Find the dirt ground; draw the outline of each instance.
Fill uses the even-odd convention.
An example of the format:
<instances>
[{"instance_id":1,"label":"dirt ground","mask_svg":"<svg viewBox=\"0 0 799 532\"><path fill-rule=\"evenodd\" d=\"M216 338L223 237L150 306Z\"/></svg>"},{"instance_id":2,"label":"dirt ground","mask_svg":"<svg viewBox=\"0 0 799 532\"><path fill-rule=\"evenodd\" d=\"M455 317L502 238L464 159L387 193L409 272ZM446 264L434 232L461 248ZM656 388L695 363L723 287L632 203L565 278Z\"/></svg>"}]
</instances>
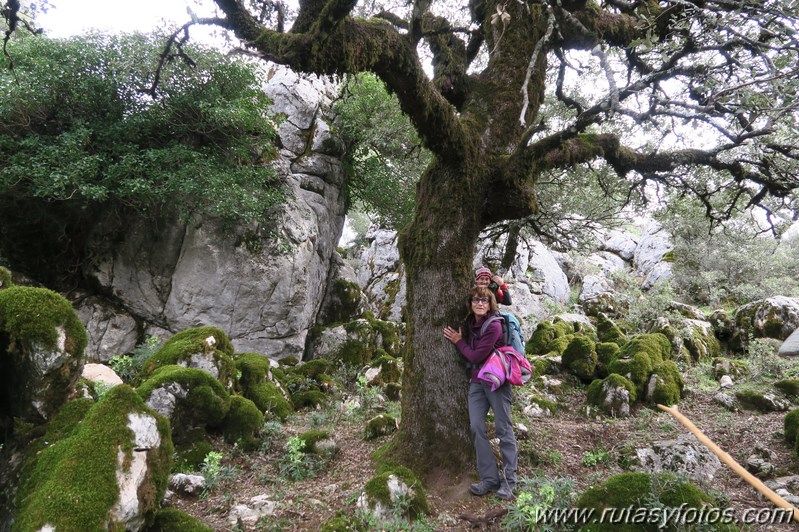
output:
<instances>
[{"instance_id":1,"label":"dirt ground","mask_svg":"<svg viewBox=\"0 0 799 532\"><path fill-rule=\"evenodd\" d=\"M274 517L263 518L256 526L243 529L316 531L321 524L337 514L354 515L356 500L364 485L374 474L370 459L371 453L386 441L385 437L372 441L364 441L363 434L366 416L348 416L331 407L326 412L306 412L290 419L268 448L244 453L218 442L218 448L224 452L228 477L202 498L175 498L173 504L218 531L242 530L228 523L228 513L234 505L247 502L253 496L266 494L277 503ZM689 432L669 414L646 406L637 407L629 418L622 419L587 417L585 413L585 388L577 384L559 396L559 410L553 417L531 419L516 410L514 421L528 426L529 434L520 440L519 479L538 477L571 479L575 497L589 487L625 470L619 464L630 450L658 440L672 439ZM797 464L782 436L784 412L763 414L750 411L731 412L712 400L715 391L697 391L688 384L686 395L677 408L719 447L744 466L757 447L765 447L771 451L776 477L797 473ZM476 479L470 474L454 477L445 473L434 473L424 481L432 513L421 525L385 529L453 531L468 530L509 530L501 524L511 502L501 501L493 496L475 497L469 494L467 486ZM333 433L339 450L322 469L309 479L289 480L279 466L288 438L312 428L323 428ZM765 509L774 507L728 467L723 464L711 483L702 487L721 499L724 507L733 509L738 517L748 508ZM742 530L796 530L795 524L750 525ZM595 465L585 458L590 455L602 457ZM524 388L520 393L529 393L533 388Z\"/></svg>"}]
</instances>

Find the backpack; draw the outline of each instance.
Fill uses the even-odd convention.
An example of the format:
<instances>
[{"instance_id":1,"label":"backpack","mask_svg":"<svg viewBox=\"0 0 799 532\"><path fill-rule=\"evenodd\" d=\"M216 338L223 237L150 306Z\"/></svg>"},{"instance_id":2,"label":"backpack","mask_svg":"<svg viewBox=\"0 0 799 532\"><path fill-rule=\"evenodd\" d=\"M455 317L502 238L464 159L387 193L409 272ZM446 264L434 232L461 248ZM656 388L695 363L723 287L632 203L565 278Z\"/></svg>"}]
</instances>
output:
<instances>
[{"instance_id":1,"label":"backpack","mask_svg":"<svg viewBox=\"0 0 799 532\"><path fill-rule=\"evenodd\" d=\"M487 327L490 323L496 320L500 320L502 326L503 336L503 345L510 346L519 354L524 356L525 352L524 344L522 340L520 323L516 317L511 313L506 311L500 311L498 315L492 316L484 322L481 328L481 335L484 334Z\"/></svg>"},{"instance_id":2,"label":"backpack","mask_svg":"<svg viewBox=\"0 0 799 532\"><path fill-rule=\"evenodd\" d=\"M489 357L483 364L478 373L477 379L487 383L491 385L491 391L494 392L507 381L516 386L522 386L531 380L532 376L532 368L525 356L520 354L510 346L504 346L495 349Z\"/></svg>"}]
</instances>

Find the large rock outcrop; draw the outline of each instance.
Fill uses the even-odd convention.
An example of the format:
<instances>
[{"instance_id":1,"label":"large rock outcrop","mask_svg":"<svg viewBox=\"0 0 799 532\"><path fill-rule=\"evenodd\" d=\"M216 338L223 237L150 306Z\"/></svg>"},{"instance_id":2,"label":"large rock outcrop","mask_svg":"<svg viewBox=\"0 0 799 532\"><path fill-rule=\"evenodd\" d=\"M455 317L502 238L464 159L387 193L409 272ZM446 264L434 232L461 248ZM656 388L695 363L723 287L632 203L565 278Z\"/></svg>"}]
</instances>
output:
<instances>
[{"instance_id":1,"label":"large rock outcrop","mask_svg":"<svg viewBox=\"0 0 799 532\"><path fill-rule=\"evenodd\" d=\"M126 219L122 240L105 249L84 273L106 298L94 297L75 302L77 310L84 319L91 336L87 358L104 362L115 354L124 353L151 334L163 337L191 327L214 326L227 332L237 351L255 351L274 357L303 356L308 331L313 325L331 279L331 263L343 227L345 210L344 173L340 160L344 145L331 134L329 124L333 119L328 106L334 93L330 84L281 70L270 78L264 89L274 102L271 112L287 117L279 124L280 159L272 163L289 190L287 203L276 216L280 227L238 227L232 235L224 232L213 219L187 224L176 220ZM118 227L104 223L94 236L99 249Z\"/></svg>"}]
</instances>

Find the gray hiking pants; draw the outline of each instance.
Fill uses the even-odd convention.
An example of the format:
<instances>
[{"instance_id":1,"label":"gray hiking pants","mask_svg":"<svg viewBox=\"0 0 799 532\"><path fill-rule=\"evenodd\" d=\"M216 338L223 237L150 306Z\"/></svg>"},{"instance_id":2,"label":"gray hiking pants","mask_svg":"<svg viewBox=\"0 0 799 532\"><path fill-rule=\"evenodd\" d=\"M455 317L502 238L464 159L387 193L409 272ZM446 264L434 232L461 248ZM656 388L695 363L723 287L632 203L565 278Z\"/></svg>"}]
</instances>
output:
<instances>
[{"instance_id":1,"label":"gray hiking pants","mask_svg":"<svg viewBox=\"0 0 799 532\"><path fill-rule=\"evenodd\" d=\"M512 392L511 385L506 383L494 392L490 392L490 386L486 384L471 383L468 396L468 406L473 443L476 451L477 469L481 480L492 486L499 486L501 480L496 461L487 433L486 419L489 408L494 412L495 429L500 441L500 447L504 477L512 490L516 484L517 454L516 440L511 421L511 408Z\"/></svg>"}]
</instances>

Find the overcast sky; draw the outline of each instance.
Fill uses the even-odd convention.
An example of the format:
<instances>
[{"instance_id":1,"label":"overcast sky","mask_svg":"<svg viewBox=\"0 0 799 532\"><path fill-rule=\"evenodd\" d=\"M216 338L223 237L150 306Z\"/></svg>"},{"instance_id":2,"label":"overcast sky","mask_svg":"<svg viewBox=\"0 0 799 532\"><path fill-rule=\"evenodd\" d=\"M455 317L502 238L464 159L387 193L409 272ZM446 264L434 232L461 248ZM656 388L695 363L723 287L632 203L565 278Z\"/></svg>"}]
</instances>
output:
<instances>
[{"instance_id":1,"label":"overcast sky","mask_svg":"<svg viewBox=\"0 0 799 532\"><path fill-rule=\"evenodd\" d=\"M182 24L189 20L186 8L190 3L199 16L210 16L211 11L203 12L196 7L196 2L183 0L51 0L52 7L48 13L38 18L38 24L45 29L47 36L60 38L83 33L95 29L114 33L119 32L148 31L160 25L163 19Z\"/></svg>"}]
</instances>

